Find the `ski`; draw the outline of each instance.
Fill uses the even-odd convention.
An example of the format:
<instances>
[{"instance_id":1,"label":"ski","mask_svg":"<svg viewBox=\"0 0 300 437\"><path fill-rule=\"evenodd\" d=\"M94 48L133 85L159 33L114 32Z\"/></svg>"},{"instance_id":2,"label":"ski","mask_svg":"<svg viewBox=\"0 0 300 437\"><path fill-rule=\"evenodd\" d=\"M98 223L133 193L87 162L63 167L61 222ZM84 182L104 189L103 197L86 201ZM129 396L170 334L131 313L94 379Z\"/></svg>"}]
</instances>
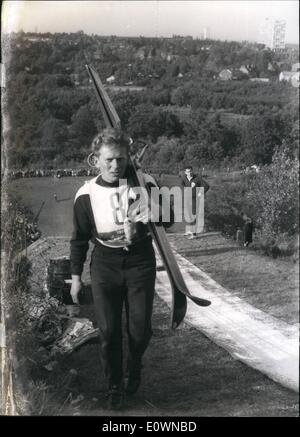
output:
<instances>
[{"instance_id":1,"label":"ski","mask_svg":"<svg viewBox=\"0 0 300 437\"><path fill-rule=\"evenodd\" d=\"M163 226L157 226L154 222L149 222L148 227L151 235L155 243L162 260L171 284L172 294L171 323L171 327L174 329L178 327L185 317L187 306L187 297L200 306L207 306L212 303L208 300L197 297L191 295L186 285L178 265L174 254L168 240ZM116 128L121 128L121 121L106 91L96 70L90 65L86 65L89 76L95 90L96 94L104 120L107 127ZM130 158L129 166L131 166L133 183L137 186L144 187L149 193L149 188L145 183L138 161L134 158Z\"/></svg>"}]
</instances>

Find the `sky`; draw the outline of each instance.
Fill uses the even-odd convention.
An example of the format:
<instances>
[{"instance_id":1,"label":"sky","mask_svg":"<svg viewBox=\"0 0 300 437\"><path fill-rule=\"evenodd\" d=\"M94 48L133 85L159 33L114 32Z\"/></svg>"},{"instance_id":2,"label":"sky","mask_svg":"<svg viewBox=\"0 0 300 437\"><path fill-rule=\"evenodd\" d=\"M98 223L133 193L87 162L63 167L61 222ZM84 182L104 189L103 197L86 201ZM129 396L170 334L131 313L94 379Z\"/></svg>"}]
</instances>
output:
<instances>
[{"instance_id":1,"label":"sky","mask_svg":"<svg viewBox=\"0 0 300 437\"><path fill-rule=\"evenodd\" d=\"M23 30L27 32L75 32L81 30L89 34L131 36L150 36L159 37L177 35L190 35L194 37L201 37L204 28L208 28L209 36L215 39L242 41L240 40L259 41L259 29L262 22L266 17L277 19L285 19L287 24L286 35L286 43L298 43L299 23L299 1L275 0L264 1L258 0L246 0L188 1L184 0L176 1L153 0L139 1L41 1L18 1L3 1L2 6L2 31L6 32Z\"/></svg>"}]
</instances>

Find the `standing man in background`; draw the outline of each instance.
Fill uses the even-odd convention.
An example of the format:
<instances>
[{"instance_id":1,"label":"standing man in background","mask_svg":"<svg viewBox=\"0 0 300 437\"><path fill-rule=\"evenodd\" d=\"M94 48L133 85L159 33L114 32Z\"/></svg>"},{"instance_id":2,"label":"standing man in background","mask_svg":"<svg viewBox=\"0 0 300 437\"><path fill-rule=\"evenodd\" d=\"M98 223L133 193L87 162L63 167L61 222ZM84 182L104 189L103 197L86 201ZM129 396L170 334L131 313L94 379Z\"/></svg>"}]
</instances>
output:
<instances>
[{"instance_id":1,"label":"standing man in background","mask_svg":"<svg viewBox=\"0 0 300 437\"><path fill-rule=\"evenodd\" d=\"M186 233L184 234L187 238L192 239L196 238L197 232L197 218L201 212L202 211L197 211L197 187L204 187L204 194L210 189L209 185L200 175L194 174L192 166L186 166L184 173L181 177L181 185L183 188L188 187L192 187L192 195L191 199L184 197L184 206L189 223L186 227Z\"/></svg>"}]
</instances>

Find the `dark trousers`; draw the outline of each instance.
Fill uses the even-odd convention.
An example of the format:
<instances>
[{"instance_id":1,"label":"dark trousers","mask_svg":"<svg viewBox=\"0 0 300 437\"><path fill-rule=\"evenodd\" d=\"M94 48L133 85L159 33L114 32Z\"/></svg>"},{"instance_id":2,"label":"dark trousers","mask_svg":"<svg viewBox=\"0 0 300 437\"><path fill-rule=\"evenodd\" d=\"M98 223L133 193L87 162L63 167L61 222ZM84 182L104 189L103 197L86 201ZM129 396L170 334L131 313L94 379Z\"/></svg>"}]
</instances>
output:
<instances>
[{"instance_id":1,"label":"dark trousers","mask_svg":"<svg viewBox=\"0 0 300 437\"><path fill-rule=\"evenodd\" d=\"M251 222L247 222L245 225L244 229L245 243L252 243L253 225L253 223Z\"/></svg>"},{"instance_id":2,"label":"dark trousers","mask_svg":"<svg viewBox=\"0 0 300 437\"><path fill-rule=\"evenodd\" d=\"M100 352L103 369L109 386L121 383L123 378L122 327L122 310L125 303L129 352L128 363L139 363L148 345L152 334L151 321L155 283L156 271L155 255L151 239L147 238L142 242L134 246L128 251L121 249L111 249L100 245L96 245L92 255L91 266L91 278L94 303L100 338Z\"/></svg>"}]
</instances>

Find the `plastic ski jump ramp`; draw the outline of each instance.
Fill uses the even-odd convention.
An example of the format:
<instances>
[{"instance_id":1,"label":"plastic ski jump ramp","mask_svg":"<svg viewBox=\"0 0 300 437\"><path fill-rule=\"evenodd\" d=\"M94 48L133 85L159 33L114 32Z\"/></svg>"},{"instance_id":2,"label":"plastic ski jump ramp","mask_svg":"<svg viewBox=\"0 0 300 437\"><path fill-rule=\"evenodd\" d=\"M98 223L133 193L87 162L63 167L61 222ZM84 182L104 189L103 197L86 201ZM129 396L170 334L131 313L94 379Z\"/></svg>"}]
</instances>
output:
<instances>
[{"instance_id":1,"label":"plastic ski jump ramp","mask_svg":"<svg viewBox=\"0 0 300 437\"><path fill-rule=\"evenodd\" d=\"M188 299L188 304L185 322L197 328L214 342L228 351L233 357L258 370L282 385L295 391L299 391L299 335L297 326L291 325L271 316L247 303L229 292L200 269L174 251L178 264L191 294L210 300L212 303L209 307L201 308ZM165 270L157 272L156 289L157 293L167 304L171 306L171 293L167 274Z\"/></svg>"}]
</instances>

